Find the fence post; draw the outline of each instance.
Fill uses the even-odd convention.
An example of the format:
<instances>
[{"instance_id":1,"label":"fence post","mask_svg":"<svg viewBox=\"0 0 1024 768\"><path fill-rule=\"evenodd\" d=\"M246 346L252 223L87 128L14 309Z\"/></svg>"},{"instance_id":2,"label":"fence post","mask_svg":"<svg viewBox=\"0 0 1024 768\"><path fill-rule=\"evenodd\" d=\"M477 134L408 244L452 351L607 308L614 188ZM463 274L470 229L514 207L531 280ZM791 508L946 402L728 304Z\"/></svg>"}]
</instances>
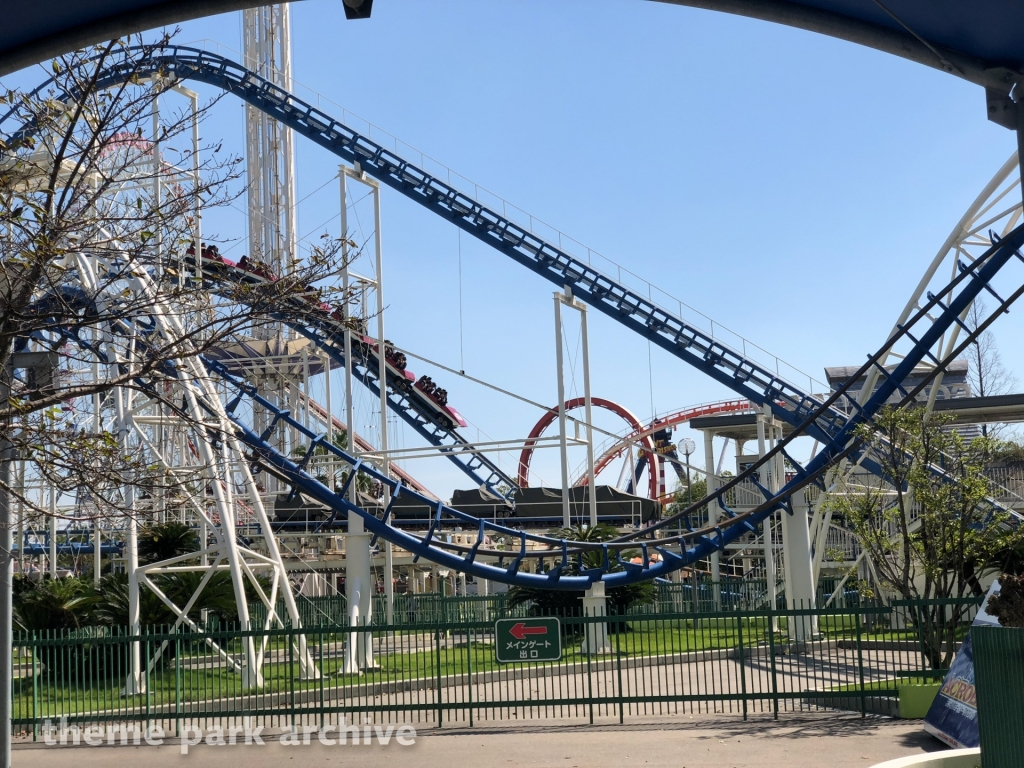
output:
<instances>
[{"instance_id":1,"label":"fence post","mask_svg":"<svg viewBox=\"0 0 1024 768\"><path fill-rule=\"evenodd\" d=\"M151 676L148 672L152 655L151 650L151 637L147 634L145 645L145 666L143 667L142 678L145 689L145 732L149 732L151 725Z\"/></svg>"},{"instance_id":2,"label":"fence post","mask_svg":"<svg viewBox=\"0 0 1024 768\"><path fill-rule=\"evenodd\" d=\"M747 705L747 692L745 674L745 654L743 636L743 614L737 613L737 621L739 648L739 657L740 671L743 719L747 720L748 716Z\"/></svg>"},{"instance_id":3,"label":"fence post","mask_svg":"<svg viewBox=\"0 0 1024 768\"><path fill-rule=\"evenodd\" d=\"M31 632L31 640L32 644L30 648L31 658L31 677L33 693L33 741L38 741L38 681L36 641L36 631Z\"/></svg>"},{"instance_id":4,"label":"fence post","mask_svg":"<svg viewBox=\"0 0 1024 768\"><path fill-rule=\"evenodd\" d=\"M322 623L319 628L318 659L319 671L318 678L319 684L320 714L320 728L322 733L325 725L325 703L324 680L326 674L324 668L324 632Z\"/></svg>"},{"instance_id":5,"label":"fence post","mask_svg":"<svg viewBox=\"0 0 1024 768\"><path fill-rule=\"evenodd\" d=\"M466 644L467 658L468 684L469 720L470 728L474 725L473 702L473 686L474 688L473 673L472 644L473 629L471 625L467 629L467 640Z\"/></svg>"},{"instance_id":6,"label":"fence post","mask_svg":"<svg viewBox=\"0 0 1024 768\"><path fill-rule=\"evenodd\" d=\"M181 709L182 701L181 666L181 631L180 626L175 633L175 736L180 738Z\"/></svg>"},{"instance_id":7,"label":"fence post","mask_svg":"<svg viewBox=\"0 0 1024 768\"><path fill-rule=\"evenodd\" d=\"M777 673L775 653L774 622L774 607L769 603L767 618L767 630L769 641L769 650L772 692L773 710L773 718L777 721L779 712L779 702L777 680Z\"/></svg>"},{"instance_id":8,"label":"fence post","mask_svg":"<svg viewBox=\"0 0 1024 768\"><path fill-rule=\"evenodd\" d=\"M437 685L436 692L438 727L442 727L443 723L442 690L441 646L441 641L442 631L439 627L435 632L435 641L436 681Z\"/></svg>"},{"instance_id":9,"label":"fence post","mask_svg":"<svg viewBox=\"0 0 1024 768\"><path fill-rule=\"evenodd\" d=\"M589 712L589 721L592 726L594 720L594 702L592 676L592 664L593 654L586 654L587 672L587 681ZM583 621L583 633L586 637L586 617L584 614Z\"/></svg>"},{"instance_id":10,"label":"fence post","mask_svg":"<svg viewBox=\"0 0 1024 768\"><path fill-rule=\"evenodd\" d=\"M859 612L855 614L856 622L857 649L859 676L859 684L862 714L862 718L866 717L866 694L864 684L864 666L862 640L862 630L861 615Z\"/></svg>"},{"instance_id":11,"label":"fence post","mask_svg":"<svg viewBox=\"0 0 1024 768\"><path fill-rule=\"evenodd\" d=\"M618 699L619 708L620 724L624 723L624 706L623 695L622 672L621 661L622 649L621 634L617 632L615 641L616 647L616 655Z\"/></svg>"},{"instance_id":12,"label":"fence post","mask_svg":"<svg viewBox=\"0 0 1024 768\"><path fill-rule=\"evenodd\" d=\"M292 633L293 631L293 624L289 621L287 630L284 636L287 643L288 651L289 703L291 727L294 731L296 725L295 716L295 680L294 657L294 646ZM360 634L359 638L361 643L364 640ZM256 674L254 669L251 674Z\"/></svg>"}]
</instances>

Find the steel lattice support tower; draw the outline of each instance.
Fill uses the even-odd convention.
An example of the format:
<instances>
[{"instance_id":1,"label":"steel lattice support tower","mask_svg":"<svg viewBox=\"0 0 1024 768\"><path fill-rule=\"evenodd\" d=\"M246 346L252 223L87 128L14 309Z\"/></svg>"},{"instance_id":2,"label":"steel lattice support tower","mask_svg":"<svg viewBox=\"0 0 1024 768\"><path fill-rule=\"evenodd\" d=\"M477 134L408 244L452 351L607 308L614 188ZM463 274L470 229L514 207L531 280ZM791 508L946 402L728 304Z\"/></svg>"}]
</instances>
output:
<instances>
[{"instance_id":1,"label":"steel lattice support tower","mask_svg":"<svg viewBox=\"0 0 1024 768\"><path fill-rule=\"evenodd\" d=\"M278 275L287 272L297 250L293 135L291 129L250 105L246 109L249 248L254 257L270 265ZM285 90L292 90L289 5L285 3L245 10L243 14L244 40L244 56L247 67Z\"/></svg>"},{"instance_id":2,"label":"steel lattice support tower","mask_svg":"<svg viewBox=\"0 0 1024 768\"><path fill-rule=\"evenodd\" d=\"M293 133L284 123L246 104L246 149L249 255L266 264L279 276L289 271L297 250ZM292 86L290 31L290 7L286 3L243 10L244 59L247 67L287 92ZM287 407L291 381L278 376L272 376L259 384L273 401ZM281 352L293 334L288 328L277 324L269 324L255 330L255 336L269 340ZM278 482L272 478L267 481L267 490L278 491ZM275 445L283 445L283 433L275 437Z\"/></svg>"}]
</instances>

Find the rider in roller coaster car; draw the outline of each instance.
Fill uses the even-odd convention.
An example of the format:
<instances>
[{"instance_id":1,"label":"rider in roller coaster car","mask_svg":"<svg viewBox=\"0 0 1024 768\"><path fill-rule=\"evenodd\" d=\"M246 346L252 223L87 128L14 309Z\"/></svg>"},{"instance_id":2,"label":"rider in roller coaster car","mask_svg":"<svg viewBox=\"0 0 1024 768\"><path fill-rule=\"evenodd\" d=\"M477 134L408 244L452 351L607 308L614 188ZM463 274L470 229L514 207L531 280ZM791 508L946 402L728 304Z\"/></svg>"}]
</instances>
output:
<instances>
[{"instance_id":1,"label":"rider in roller coaster car","mask_svg":"<svg viewBox=\"0 0 1024 768\"><path fill-rule=\"evenodd\" d=\"M246 255L239 261L238 266L241 269L270 282L276 282L279 278L270 270L268 266L255 259L251 259Z\"/></svg>"},{"instance_id":2,"label":"rider in roller coaster car","mask_svg":"<svg viewBox=\"0 0 1024 768\"><path fill-rule=\"evenodd\" d=\"M366 334L366 327L365 322L358 318L354 317L350 317L346 318L342 308L336 306L330 313L330 318L340 324L350 329L355 333L362 334Z\"/></svg>"},{"instance_id":3,"label":"rider in roller coaster car","mask_svg":"<svg viewBox=\"0 0 1024 768\"><path fill-rule=\"evenodd\" d=\"M417 381L416 385L423 393L427 395L443 408L447 406L447 391L437 386L429 376L424 375Z\"/></svg>"},{"instance_id":4,"label":"rider in roller coaster car","mask_svg":"<svg viewBox=\"0 0 1024 768\"><path fill-rule=\"evenodd\" d=\"M386 360L396 367L399 370L404 371L407 366L407 359L405 354L400 352L396 352L393 345L389 340L385 340L385 354Z\"/></svg>"},{"instance_id":5,"label":"rider in roller coaster car","mask_svg":"<svg viewBox=\"0 0 1024 768\"><path fill-rule=\"evenodd\" d=\"M219 248L215 245L208 246L203 245L201 255L203 260L213 261L222 264L226 262L219 252Z\"/></svg>"}]
</instances>

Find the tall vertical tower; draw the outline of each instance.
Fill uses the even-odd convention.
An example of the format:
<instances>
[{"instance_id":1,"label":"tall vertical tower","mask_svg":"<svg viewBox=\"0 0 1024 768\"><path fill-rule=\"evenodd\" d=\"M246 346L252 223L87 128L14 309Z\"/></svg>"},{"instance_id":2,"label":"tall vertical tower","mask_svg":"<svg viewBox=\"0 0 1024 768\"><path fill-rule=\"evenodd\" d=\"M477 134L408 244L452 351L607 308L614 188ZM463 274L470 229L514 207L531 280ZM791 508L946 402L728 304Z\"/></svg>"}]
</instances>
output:
<instances>
[{"instance_id":1,"label":"tall vertical tower","mask_svg":"<svg viewBox=\"0 0 1024 768\"><path fill-rule=\"evenodd\" d=\"M249 253L281 276L292 271L292 262L297 256L297 240L293 137L291 130L270 117L246 105L246 144ZM286 3L243 10L244 56L246 67L286 90L291 90L290 9ZM294 333L280 323L267 323L253 330L257 340L265 341L263 371L251 371L252 381L270 401L284 407L292 407L291 394L297 384L290 367ZM279 449L287 446L288 437L283 430L277 430L267 439ZM265 480L265 490L272 494L280 490L278 481L271 477ZM260 410L255 415L256 422L263 429L269 424L268 415Z\"/></svg>"},{"instance_id":2,"label":"tall vertical tower","mask_svg":"<svg viewBox=\"0 0 1024 768\"><path fill-rule=\"evenodd\" d=\"M290 261L295 258L297 249L293 137L291 130L272 118L246 105L248 202L249 221L248 226L249 246L252 256L270 265L278 275L290 272ZM291 90L290 14L288 3L243 10L245 66L286 90Z\"/></svg>"}]
</instances>

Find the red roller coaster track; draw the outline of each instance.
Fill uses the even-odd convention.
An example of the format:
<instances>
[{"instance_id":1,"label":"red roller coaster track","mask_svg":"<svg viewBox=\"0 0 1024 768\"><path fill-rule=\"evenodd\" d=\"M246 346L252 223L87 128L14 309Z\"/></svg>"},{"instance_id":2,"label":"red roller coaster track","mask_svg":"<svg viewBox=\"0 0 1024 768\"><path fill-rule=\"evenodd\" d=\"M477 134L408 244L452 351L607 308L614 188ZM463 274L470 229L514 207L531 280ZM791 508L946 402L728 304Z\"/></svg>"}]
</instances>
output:
<instances>
[{"instance_id":1,"label":"red roller coaster track","mask_svg":"<svg viewBox=\"0 0 1024 768\"><path fill-rule=\"evenodd\" d=\"M601 455L595 462L595 475L602 471L625 451L629 443L647 439L656 432L667 427L673 427L696 418L721 414L748 411L751 407L748 400L742 399L702 404L690 407L656 419L646 427L636 428L630 433L624 436ZM578 486L588 484L588 477L584 472L573 484ZM660 493L650 496L657 499L661 494Z\"/></svg>"},{"instance_id":2,"label":"red roller coaster track","mask_svg":"<svg viewBox=\"0 0 1024 768\"><path fill-rule=\"evenodd\" d=\"M521 488L529 487L529 468L536 441L543 433L558 417L558 409L555 405L538 421L530 433L521 454L519 465L518 483ZM591 398L592 406L612 411L628 422L635 432L642 432L643 428L637 417L624 407L612 401L600 398ZM641 440L651 468L650 477L651 498L656 498L658 490L658 471L660 467L652 438L649 435ZM585 398L575 398L565 402L566 412L585 406Z\"/></svg>"}]
</instances>

